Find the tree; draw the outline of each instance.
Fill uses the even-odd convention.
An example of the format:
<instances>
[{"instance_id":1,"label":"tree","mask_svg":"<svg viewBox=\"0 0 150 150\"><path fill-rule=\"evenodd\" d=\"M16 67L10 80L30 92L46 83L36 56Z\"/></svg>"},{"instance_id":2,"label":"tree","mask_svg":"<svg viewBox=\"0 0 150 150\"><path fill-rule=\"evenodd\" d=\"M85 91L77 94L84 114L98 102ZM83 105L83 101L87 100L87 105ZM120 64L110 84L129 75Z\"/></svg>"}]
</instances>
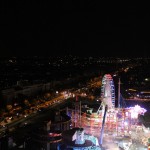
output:
<instances>
[{"instance_id":1,"label":"tree","mask_svg":"<svg viewBox=\"0 0 150 150\"><path fill-rule=\"evenodd\" d=\"M148 144L150 144L150 138L148 138Z\"/></svg>"},{"instance_id":2,"label":"tree","mask_svg":"<svg viewBox=\"0 0 150 150\"><path fill-rule=\"evenodd\" d=\"M9 113L12 109L12 105L7 105L6 108Z\"/></svg>"},{"instance_id":3,"label":"tree","mask_svg":"<svg viewBox=\"0 0 150 150\"><path fill-rule=\"evenodd\" d=\"M7 107L6 106L6 101L3 96L1 90L0 92L0 109L3 108Z\"/></svg>"}]
</instances>

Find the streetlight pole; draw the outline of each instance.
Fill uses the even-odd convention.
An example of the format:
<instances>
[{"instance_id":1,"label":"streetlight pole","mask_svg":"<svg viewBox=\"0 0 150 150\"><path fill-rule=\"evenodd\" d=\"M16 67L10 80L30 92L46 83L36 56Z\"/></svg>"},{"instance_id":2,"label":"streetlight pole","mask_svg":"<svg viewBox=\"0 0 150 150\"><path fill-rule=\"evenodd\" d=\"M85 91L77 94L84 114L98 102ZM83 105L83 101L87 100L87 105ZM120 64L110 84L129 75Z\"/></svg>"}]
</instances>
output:
<instances>
[{"instance_id":1,"label":"streetlight pole","mask_svg":"<svg viewBox=\"0 0 150 150\"><path fill-rule=\"evenodd\" d=\"M119 77L118 88L118 108L120 108L120 79Z\"/></svg>"},{"instance_id":2,"label":"streetlight pole","mask_svg":"<svg viewBox=\"0 0 150 150\"><path fill-rule=\"evenodd\" d=\"M81 99L80 101L80 128L81 126Z\"/></svg>"}]
</instances>

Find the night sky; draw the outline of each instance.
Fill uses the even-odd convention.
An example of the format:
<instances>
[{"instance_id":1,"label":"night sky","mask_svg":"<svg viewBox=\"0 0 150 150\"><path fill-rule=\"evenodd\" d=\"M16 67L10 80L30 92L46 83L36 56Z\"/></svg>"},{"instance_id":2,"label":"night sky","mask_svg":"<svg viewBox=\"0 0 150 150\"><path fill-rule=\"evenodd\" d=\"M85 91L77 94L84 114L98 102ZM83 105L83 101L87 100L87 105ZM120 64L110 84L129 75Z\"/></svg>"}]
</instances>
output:
<instances>
[{"instance_id":1,"label":"night sky","mask_svg":"<svg viewBox=\"0 0 150 150\"><path fill-rule=\"evenodd\" d=\"M81 56L101 56L124 57L130 56L135 57L144 56L149 56L148 52L150 48L149 33L150 23L149 9L149 5L142 6L141 4L137 5L125 4L121 5L113 4L103 4L100 2L93 0L87 0L80 2L74 2L70 0L60 1L56 0L53 2L46 0L41 2L30 0L31 1L19 0L18 1L9 3L2 3L0 15L0 56L16 56L41 55L46 56L71 54Z\"/></svg>"}]
</instances>

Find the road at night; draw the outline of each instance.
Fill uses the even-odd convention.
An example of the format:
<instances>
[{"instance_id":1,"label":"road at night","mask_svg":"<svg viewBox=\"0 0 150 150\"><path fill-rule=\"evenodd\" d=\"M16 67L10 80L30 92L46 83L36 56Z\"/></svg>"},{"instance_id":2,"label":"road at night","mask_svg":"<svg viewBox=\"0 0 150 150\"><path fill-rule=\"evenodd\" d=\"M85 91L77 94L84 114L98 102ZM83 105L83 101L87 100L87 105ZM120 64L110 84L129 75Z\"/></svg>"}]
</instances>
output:
<instances>
[{"instance_id":1,"label":"road at night","mask_svg":"<svg viewBox=\"0 0 150 150\"><path fill-rule=\"evenodd\" d=\"M53 99L45 103L48 104L53 102L53 104L46 108L45 109L44 113L40 112L40 111L38 112L29 114L27 117L23 117L18 119L6 124L5 127L1 128L0 131L1 132L6 131L4 130L9 129L13 128L19 124L20 124L29 120L33 120L30 122L34 122L36 119L39 120L39 118L43 118L43 116L44 116L49 113L47 112L52 109L52 108L60 105L66 101L66 98L65 100L63 95L60 95L60 96ZM38 106L40 107L44 107L45 104L41 104L41 105ZM56 102L54 101L60 101L58 102L54 103ZM46 114L45 112L46 110Z\"/></svg>"}]
</instances>

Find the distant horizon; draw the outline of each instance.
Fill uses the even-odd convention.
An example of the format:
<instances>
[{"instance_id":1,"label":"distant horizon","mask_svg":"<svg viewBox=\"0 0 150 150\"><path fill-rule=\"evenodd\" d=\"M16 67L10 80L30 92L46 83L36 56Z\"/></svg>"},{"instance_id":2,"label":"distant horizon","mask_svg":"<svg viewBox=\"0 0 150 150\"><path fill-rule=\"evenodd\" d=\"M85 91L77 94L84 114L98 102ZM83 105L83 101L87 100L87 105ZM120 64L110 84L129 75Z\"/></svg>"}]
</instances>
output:
<instances>
[{"instance_id":1,"label":"distant horizon","mask_svg":"<svg viewBox=\"0 0 150 150\"><path fill-rule=\"evenodd\" d=\"M30 57L28 58L39 57L44 58L59 57L72 57L87 58L91 57L96 58L131 58L129 59L135 58L133 59L138 58L145 58L150 59L150 56L102 56L88 55L80 56L82 55L69 54L65 54L67 55L45 55L47 56L41 55L22 55L24 56L20 55L14 55L4 56L0 55L0 58L25 58Z\"/></svg>"},{"instance_id":2,"label":"distant horizon","mask_svg":"<svg viewBox=\"0 0 150 150\"><path fill-rule=\"evenodd\" d=\"M0 48L2 51L0 51L0 58L5 57L33 57L37 56L42 57L47 57L68 56L70 55L80 57L102 57L109 58L107 57L120 58L135 58L140 57L145 58L150 57L150 55L148 55L148 51L142 50L144 51L136 50L138 51L133 50L133 51L128 49L128 50L123 49L117 50L116 48L115 52L113 49L107 49L109 50L103 49L97 50L93 48L94 49L90 49L90 48L85 51L85 49L83 50L77 49L76 51L74 50L64 50L64 49L59 51L59 50L52 49L48 50L43 48L44 49L26 49L18 48L14 50L10 51L12 50L4 49L3 51L2 48Z\"/></svg>"}]
</instances>

